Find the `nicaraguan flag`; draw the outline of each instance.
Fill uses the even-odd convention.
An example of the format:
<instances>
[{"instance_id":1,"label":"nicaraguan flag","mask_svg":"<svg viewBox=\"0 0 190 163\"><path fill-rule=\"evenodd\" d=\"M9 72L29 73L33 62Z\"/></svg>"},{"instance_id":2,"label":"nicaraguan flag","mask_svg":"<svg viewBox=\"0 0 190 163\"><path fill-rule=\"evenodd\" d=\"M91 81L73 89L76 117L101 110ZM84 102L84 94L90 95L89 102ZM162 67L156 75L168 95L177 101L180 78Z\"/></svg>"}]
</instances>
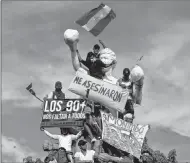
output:
<instances>
[{"instance_id":1,"label":"nicaraguan flag","mask_svg":"<svg viewBox=\"0 0 190 163\"><path fill-rule=\"evenodd\" d=\"M108 6L102 3L98 7L93 9L90 11L86 13L79 19L75 22L77 24L81 26L87 31L91 33L95 36L98 36L104 29L116 16L116 15L112 9Z\"/></svg>"}]
</instances>

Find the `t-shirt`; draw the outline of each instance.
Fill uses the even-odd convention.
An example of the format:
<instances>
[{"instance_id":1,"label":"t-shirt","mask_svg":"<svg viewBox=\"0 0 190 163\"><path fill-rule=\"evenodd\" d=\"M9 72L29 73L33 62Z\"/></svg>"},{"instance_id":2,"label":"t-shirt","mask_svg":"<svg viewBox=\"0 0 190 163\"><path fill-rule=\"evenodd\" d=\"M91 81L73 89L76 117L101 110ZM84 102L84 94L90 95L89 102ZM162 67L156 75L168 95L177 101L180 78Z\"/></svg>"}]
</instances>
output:
<instances>
[{"instance_id":1,"label":"t-shirt","mask_svg":"<svg viewBox=\"0 0 190 163\"><path fill-rule=\"evenodd\" d=\"M90 161L94 162L93 159L95 152L94 150L87 150L86 155L82 155L84 154L80 151L81 152L76 152L74 156L75 158L79 158L80 161Z\"/></svg>"},{"instance_id":2,"label":"t-shirt","mask_svg":"<svg viewBox=\"0 0 190 163\"><path fill-rule=\"evenodd\" d=\"M57 163L56 159L53 159L55 160L48 162L51 163Z\"/></svg>"},{"instance_id":3,"label":"t-shirt","mask_svg":"<svg viewBox=\"0 0 190 163\"><path fill-rule=\"evenodd\" d=\"M82 132L80 132L76 135L69 134L67 135L54 135L45 130L44 131L46 134L47 135L52 138L55 139L59 140L59 148L61 148L61 147L65 148L66 151L70 151L71 152L72 141L75 140L77 140L82 134Z\"/></svg>"},{"instance_id":4,"label":"t-shirt","mask_svg":"<svg viewBox=\"0 0 190 163\"><path fill-rule=\"evenodd\" d=\"M123 89L127 91L125 92L130 94L129 95L128 99L131 99L132 100L133 86L133 82L132 84L131 80L127 81L123 81L122 77L121 79L118 80L118 83L120 80L121 84L122 84L126 87ZM125 93L124 91L123 93Z\"/></svg>"},{"instance_id":5,"label":"t-shirt","mask_svg":"<svg viewBox=\"0 0 190 163\"><path fill-rule=\"evenodd\" d=\"M65 94L61 91L59 92L54 91L50 92L47 96L48 99L56 99L60 100L65 99Z\"/></svg>"}]
</instances>

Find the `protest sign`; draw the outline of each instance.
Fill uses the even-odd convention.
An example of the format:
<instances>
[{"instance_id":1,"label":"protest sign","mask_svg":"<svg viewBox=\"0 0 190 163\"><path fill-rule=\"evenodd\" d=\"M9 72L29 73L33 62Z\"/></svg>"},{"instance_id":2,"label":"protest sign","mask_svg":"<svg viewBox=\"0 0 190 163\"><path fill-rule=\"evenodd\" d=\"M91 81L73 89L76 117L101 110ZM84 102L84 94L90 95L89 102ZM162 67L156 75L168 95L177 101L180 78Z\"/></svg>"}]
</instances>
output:
<instances>
[{"instance_id":1,"label":"protest sign","mask_svg":"<svg viewBox=\"0 0 190 163\"><path fill-rule=\"evenodd\" d=\"M86 105L86 101L82 99L69 99L59 100L45 99L43 105L43 114L42 116L41 127L60 127L66 128L75 127L75 128L79 127L83 127L83 120L85 119L85 115L83 112L83 110Z\"/></svg>"},{"instance_id":2,"label":"protest sign","mask_svg":"<svg viewBox=\"0 0 190 163\"><path fill-rule=\"evenodd\" d=\"M77 71L75 76L71 83L70 82L69 90L74 93L84 97L90 100L101 103L103 105L106 107L117 110L118 111L123 113L126 110L124 109L128 98L129 93L124 90L119 86L112 84L109 83L102 80L97 79L79 71Z\"/></svg>"},{"instance_id":3,"label":"protest sign","mask_svg":"<svg viewBox=\"0 0 190 163\"><path fill-rule=\"evenodd\" d=\"M103 129L102 134L102 140L106 142L120 150L127 152L133 155L138 158L140 158L142 145L146 134L149 129L149 125L142 125L132 124L125 121L124 120L113 117L112 115L107 113L101 112L102 118Z\"/></svg>"}]
</instances>

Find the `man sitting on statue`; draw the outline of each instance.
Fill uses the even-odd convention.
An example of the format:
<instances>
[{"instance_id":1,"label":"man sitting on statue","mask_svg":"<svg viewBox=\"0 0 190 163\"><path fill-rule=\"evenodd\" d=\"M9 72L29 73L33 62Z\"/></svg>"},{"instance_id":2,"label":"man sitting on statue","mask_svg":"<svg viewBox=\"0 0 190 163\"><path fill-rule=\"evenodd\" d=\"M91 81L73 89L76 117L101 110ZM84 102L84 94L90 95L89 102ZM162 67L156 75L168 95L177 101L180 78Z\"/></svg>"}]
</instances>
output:
<instances>
[{"instance_id":1,"label":"man sitting on statue","mask_svg":"<svg viewBox=\"0 0 190 163\"><path fill-rule=\"evenodd\" d=\"M113 68L114 70L116 63L116 56L114 52L111 49L107 48L101 40L99 40L103 47L103 49L98 51L98 47L100 45L95 45L97 49L94 50L95 51L93 54L93 52L89 52L87 57L86 61L83 60L80 55L78 50L76 48L76 54L78 57L78 64L84 69L90 73L88 74L96 78L100 79L104 79L113 84L114 81L114 85L115 84L117 80L113 77L111 76L111 72ZM107 76L106 74L107 72Z\"/></svg>"},{"instance_id":2,"label":"man sitting on statue","mask_svg":"<svg viewBox=\"0 0 190 163\"><path fill-rule=\"evenodd\" d=\"M130 72L129 68L125 68L123 71L123 77L119 79L117 84L123 88L125 91L126 89L126 93L129 93L128 99L126 104L125 107L125 112L123 114L119 113L118 118L124 119L125 114L127 114L129 116L130 113L131 115L131 119L133 122L134 116L134 109L133 104L134 106L133 97L133 84L131 80L130 79Z\"/></svg>"},{"instance_id":3,"label":"man sitting on statue","mask_svg":"<svg viewBox=\"0 0 190 163\"><path fill-rule=\"evenodd\" d=\"M43 128L40 129L45 132L46 135L54 139L59 140L59 148L64 148L66 150L68 159L69 159L71 163L74 163L73 156L71 148L72 144L72 141L75 140L79 139L82 135L82 131L80 131L77 135L69 134L68 129L66 128L61 128L61 135L54 135L50 133Z\"/></svg>"}]
</instances>

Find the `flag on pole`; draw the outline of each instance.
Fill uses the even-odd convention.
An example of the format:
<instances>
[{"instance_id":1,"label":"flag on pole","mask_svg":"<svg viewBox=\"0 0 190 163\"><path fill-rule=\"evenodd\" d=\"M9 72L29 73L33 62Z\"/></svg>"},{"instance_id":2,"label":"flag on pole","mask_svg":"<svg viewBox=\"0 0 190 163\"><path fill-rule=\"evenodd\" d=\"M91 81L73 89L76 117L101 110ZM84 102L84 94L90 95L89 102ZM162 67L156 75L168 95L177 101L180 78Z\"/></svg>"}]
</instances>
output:
<instances>
[{"instance_id":1,"label":"flag on pole","mask_svg":"<svg viewBox=\"0 0 190 163\"><path fill-rule=\"evenodd\" d=\"M32 87L32 83L25 88L28 90L30 90Z\"/></svg>"},{"instance_id":2,"label":"flag on pole","mask_svg":"<svg viewBox=\"0 0 190 163\"><path fill-rule=\"evenodd\" d=\"M112 9L108 6L102 3L98 6L99 7L93 9L86 13L80 18L76 21L74 22L77 24L81 26L87 31L93 34L94 36L98 36L104 29L116 16L116 15Z\"/></svg>"}]
</instances>

